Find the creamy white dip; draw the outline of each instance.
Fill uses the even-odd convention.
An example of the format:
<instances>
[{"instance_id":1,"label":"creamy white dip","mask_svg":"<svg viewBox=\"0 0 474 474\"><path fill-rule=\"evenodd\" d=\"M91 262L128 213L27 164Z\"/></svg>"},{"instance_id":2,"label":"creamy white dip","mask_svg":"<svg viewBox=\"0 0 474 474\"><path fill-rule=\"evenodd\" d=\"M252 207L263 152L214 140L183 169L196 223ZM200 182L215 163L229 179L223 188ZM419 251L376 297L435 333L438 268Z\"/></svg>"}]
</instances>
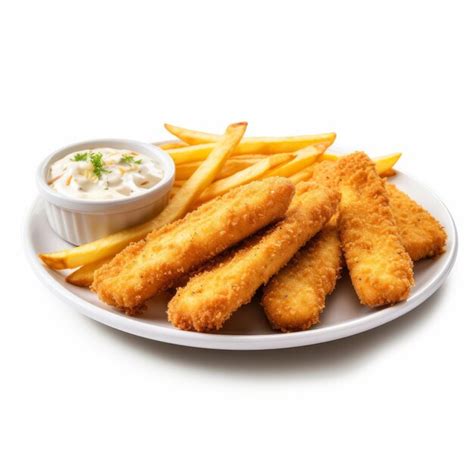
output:
<instances>
[{"instance_id":1,"label":"creamy white dip","mask_svg":"<svg viewBox=\"0 0 474 474\"><path fill-rule=\"evenodd\" d=\"M48 174L48 183L50 187L59 193L71 197L92 200L108 200L134 196L142 194L162 180L163 176L163 170L158 162L143 154L129 150L109 148L96 148L75 152L70 154L52 164Z\"/></svg>"}]
</instances>

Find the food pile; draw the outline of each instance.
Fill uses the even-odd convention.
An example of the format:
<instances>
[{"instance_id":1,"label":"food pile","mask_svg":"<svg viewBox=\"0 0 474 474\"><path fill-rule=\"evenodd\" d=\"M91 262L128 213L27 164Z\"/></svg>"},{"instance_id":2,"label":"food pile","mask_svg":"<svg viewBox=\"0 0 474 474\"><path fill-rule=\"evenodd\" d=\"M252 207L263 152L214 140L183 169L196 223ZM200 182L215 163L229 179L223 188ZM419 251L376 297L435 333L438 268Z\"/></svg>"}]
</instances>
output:
<instances>
[{"instance_id":1,"label":"food pile","mask_svg":"<svg viewBox=\"0 0 474 474\"><path fill-rule=\"evenodd\" d=\"M360 151L342 157L326 152L335 140L335 134L327 134L277 138L245 138L246 122L229 125L224 135L214 135L169 125L165 127L180 140L163 146L176 163L176 179L169 203L161 213L150 221L78 247L40 256L46 265L54 269L77 269L66 277L71 284L90 287L102 301L134 316L139 315L153 296L171 289L175 292L168 305L168 320L180 329L207 332L219 330L237 309L251 300L263 285L261 303L269 322L274 329L286 332L308 329L318 322L327 297L334 289L342 269L346 264L355 291L361 303L372 307L395 304L406 299L414 283L413 262L443 253L447 235L434 217L385 178L395 173L393 167L400 157L398 153L373 160Z\"/></svg>"}]
</instances>

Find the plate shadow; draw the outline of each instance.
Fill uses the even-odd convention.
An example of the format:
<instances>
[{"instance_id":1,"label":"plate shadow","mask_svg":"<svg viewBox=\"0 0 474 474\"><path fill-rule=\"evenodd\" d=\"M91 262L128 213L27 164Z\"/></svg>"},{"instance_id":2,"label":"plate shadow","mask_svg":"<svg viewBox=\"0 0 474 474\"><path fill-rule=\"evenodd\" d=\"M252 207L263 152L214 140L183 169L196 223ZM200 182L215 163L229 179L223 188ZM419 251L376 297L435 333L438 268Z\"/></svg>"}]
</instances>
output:
<instances>
[{"instance_id":1,"label":"plate shadow","mask_svg":"<svg viewBox=\"0 0 474 474\"><path fill-rule=\"evenodd\" d=\"M396 344L398 339L412 331L419 331L428 321L428 316L437 305L447 290L447 281L433 296L409 313L391 322L372 330L349 337L321 344L295 348L260 351L229 351L194 348L175 345L142 338L112 328L84 317L91 324L107 338L118 344L123 345L126 350L137 351L148 357L160 359L179 367L198 371L218 373L224 377L243 376L247 378L274 378L290 376L296 377L311 374L329 376L339 375L343 372L360 366L370 358L383 356L383 348L389 344Z\"/></svg>"}]
</instances>

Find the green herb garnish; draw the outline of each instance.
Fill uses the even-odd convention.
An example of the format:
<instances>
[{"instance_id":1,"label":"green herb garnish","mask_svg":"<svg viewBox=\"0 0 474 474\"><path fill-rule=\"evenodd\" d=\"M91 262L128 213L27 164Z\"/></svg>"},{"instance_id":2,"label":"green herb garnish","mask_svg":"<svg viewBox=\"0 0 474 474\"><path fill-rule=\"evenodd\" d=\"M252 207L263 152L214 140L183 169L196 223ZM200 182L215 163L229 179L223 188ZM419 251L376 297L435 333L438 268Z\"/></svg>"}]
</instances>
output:
<instances>
[{"instance_id":1,"label":"green herb garnish","mask_svg":"<svg viewBox=\"0 0 474 474\"><path fill-rule=\"evenodd\" d=\"M73 161L77 161L75 162L82 161L86 161L88 157L89 153L87 152L83 152L85 153L76 153L73 158L70 159Z\"/></svg>"},{"instance_id":2,"label":"green herb garnish","mask_svg":"<svg viewBox=\"0 0 474 474\"><path fill-rule=\"evenodd\" d=\"M133 156L129 154L123 154L120 161L128 165L137 164L141 164L143 160L139 159L135 159L134 156Z\"/></svg>"},{"instance_id":3,"label":"green herb garnish","mask_svg":"<svg viewBox=\"0 0 474 474\"><path fill-rule=\"evenodd\" d=\"M89 155L90 161L93 167L93 172L97 177L99 180L102 176L102 174L107 173L107 174L111 172L112 171L105 169L105 164L102 157L103 157L102 153L98 152L96 153L90 153Z\"/></svg>"}]
</instances>

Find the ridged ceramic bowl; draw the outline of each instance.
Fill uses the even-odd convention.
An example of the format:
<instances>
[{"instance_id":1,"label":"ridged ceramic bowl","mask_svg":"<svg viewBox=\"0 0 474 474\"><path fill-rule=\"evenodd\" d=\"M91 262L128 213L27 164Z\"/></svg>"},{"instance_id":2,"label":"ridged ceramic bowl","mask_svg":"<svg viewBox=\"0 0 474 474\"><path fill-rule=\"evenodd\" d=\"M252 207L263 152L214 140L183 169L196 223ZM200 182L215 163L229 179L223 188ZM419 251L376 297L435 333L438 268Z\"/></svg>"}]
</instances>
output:
<instances>
[{"instance_id":1,"label":"ridged ceramic bowl","mask_svg":"<svg viewBox=\"0 0 474 474\"><path fill-rule=\"evenodd\" d=\"M174 162L168 154L154 145L131 140L119 139L101 139L76 143L60 149L48 156L39 167L37 174L37 183L40 195L44 199L47 219L52 229L67 242L78 245L92 241L123 229L143 222L157 215L167 204L174 180L175 172ZM102 148L106 147L132 150L143 154L157 161L163 170L163 179L144 193L139 195L110 200L85 200L62 195L50 187L47 182L48 171L53 163L71 153L86 149Z\"/></svg>"}]
</instances>

